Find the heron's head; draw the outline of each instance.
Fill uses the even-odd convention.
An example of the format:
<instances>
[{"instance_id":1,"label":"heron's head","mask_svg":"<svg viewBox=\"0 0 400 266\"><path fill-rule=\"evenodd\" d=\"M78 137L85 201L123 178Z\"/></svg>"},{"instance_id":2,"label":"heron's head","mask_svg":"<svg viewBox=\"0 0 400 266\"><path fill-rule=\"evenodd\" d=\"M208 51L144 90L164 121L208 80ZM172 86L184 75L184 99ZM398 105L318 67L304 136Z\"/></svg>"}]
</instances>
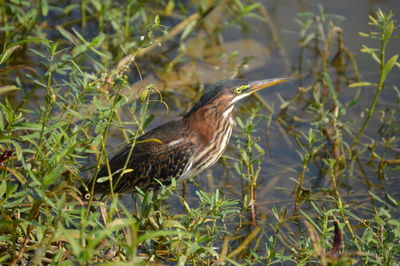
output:
<instances>
[{"instance_id":1,"label":"heron's head","mask_svg":"<svg viewBox=\"0 0 400 266\"><path fill-rule=\"evenodd\" d=\"M189 115L194 112L200 109L208 106L212 106L217 107L221 112L232 110L235 103L244 98L259 90L279 84L284 82L289 79L283 78L276 78L274 79L268 79L262 80L252 81L241 79L226 80L215 83L209 87L204 91L203 95L197 103L196 103L188 114Z\"/></svg>"}]
</instances>

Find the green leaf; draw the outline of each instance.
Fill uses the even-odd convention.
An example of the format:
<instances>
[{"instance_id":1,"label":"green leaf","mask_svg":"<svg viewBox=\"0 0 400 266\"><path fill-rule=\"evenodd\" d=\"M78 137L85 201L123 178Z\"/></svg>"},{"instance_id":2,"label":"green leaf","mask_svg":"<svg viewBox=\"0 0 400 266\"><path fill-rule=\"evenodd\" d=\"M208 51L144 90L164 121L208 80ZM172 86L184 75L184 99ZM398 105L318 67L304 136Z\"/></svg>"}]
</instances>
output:
<instances>
[{"instance_id":1,"label":"green leaf","mask_svg":"<svg viewBox=\"0 0 400 266\"><path fill-rule=\"evenodd\" d=\"M315 227L315 230L316 228L318 232L322 234L323 233L321 228L317 225L313 218L310 217L305 211L301 210L300 211L301 213L308 221L309 222Z\"/></svg>"},{"instance_id":2,"label":"green leaf","mask_svg":"<svg viewBox=\"0 0 400 266\"><path fill-rule=\"evenodd\" d=\"M311 41L315 38L315 33L311 33L309 34L308 34L301 40L299 45L301 46L305 46Z\"/></svg>"},{"instance_id":3,"label":"green leaf","mask_svg":"<svg viewBox=\"0 0 400 266\"><path fill-rule=\"evenodd\" d=\"M145 128L154 120L155 116L152 114L150 114L146 119L143 124L143 128Z\"/></svg>"},{"instance_id":4,"label":"green leaf","mask_svg":"<svg viewBox=\"0 0 400 266\"><path fill-rule=\"evenodd\" d=\"M40 42L47 43L51 43L52 41L46 39L38 38L29 38L31 39L26 39L12 43L11 45L17 45L33 42L37 42L42 43Z\"/></svg>"},{"instance_id":5,"label":"green leaf","mask_svg":"<svg viewBox=\"0 0 400 266\"><path fill-rule=\"evenodd\" d=\"M176 220L164 220L162 224L163 228L179 228L185 230L187 229L178 221Z\"/></svg>"},{"instance_id":6,"label":"green leaf","mask_svg":"<svg viewBox=\"0 0 400 266\"><path fill-rule=\"evenodd\" d=\"M190 22L186 27L183 32L180 39L183 40L185 40L188 35L192 32L194 28L197 23L196 19L195 21Z\"/></svg>"},{"instance_id":7,"label":"green leaf","mask_svg":"<svg viewBox=\"0 0 400 266\"><path fill-rule=\"evenodd\" d=\"M21 89L13 85L6 85L8 86L4 86L0 87L0 95L3 94L7 93L11 91L18 90L19 90Z\"/></svg>"},{"instance_id":8,"label":"green leaf","mask_svg":"<svg viewBox=\"0 0 400 266\"><path fill-rule=\"evenodd\" d=\"M393 21L389 21L391 22L384 28L383 37L384 42L385 42L389 41L392 35L394 29L394 25Z\"/></svg>"},{"instance_id":9,"label":"green leaf","mask_svg":"<svg viewBox=\"0 0 400 266\"><path fill-rule=\"evenodd\" d=\"M163 143L162 141L156 138L150 138L140 141L135 142L138 144L141 143L145 143L154 142L158 143L162 145Z\"/></svg>"},{"instance_id":10,"label":"green leaf","mask_svg":"<svg viewBox=\"0 0 400 266\"><path fill-rule=\"evenodd\" d=\"M380 64L380 60L377 54L376 55L376 51L379 51L379 49L375 49L367 47L368 46L363 45L361 49L361 52L366 53L371 55L371 56L374 60L375 61L379 64Z\"/></svg>"},{"instance_id":11,"label":"green leaf","mask_svg":"<svg viewBox=\"0 0 400 266\"><path fill-rule=\"evenodd\" d=\"M68 123L65 121L60 121L58 122L57 122L47 128L44 132L44 134L50 133L56 129L58 129L62 127Z\"/></svg>"},{"instance_id":12,"label":"green leaf","mask_svg":"<svg viewBox=\"0 0 400 266\"><path fill-rule=\"evenodd\" d=\"M387 76L390 72L397 61L398 55L395 55L391 57L385 64L382 71L382 81L385 81Z\"/></svg>"},{"instance_id":13,"label":"green leaf","mask_svg":"<svg viewBox=\"0 0 400 266\"><path fill-rule=\"evenodd\" d=\"M265 154L265 150L257 143L256 144L255 142L254 147L257 151L258 152L263 155Z\"/></svg>"},{"instance_id":14,"label":"green leaf","mask_svg":"<svg viewBox=\"0 0 400 266\"><path fill-rule=\"evenodd\" d=\"M0 64L2 64L7 61L7 60L12 54L12 53L19 48L22 48L22 46L18 45L12 44L12 46L6 49L0 56Z\"/></svg>"},{"instance_id":15,"label":"green leaf","mask_svg":"<svg viewBox=\"0 0 400 266\"><path fill-rule=\"evenodd\" d=\"M75 45L79 44L76 41L75 36L60 26L56 26L56 29L68 40Z\"/></svg>"},{"instance_id":16,"label":"green leaf","mask_svg":"<svg viewBox=\"0 0 400 266\"><path fill-rule=\"evenodd\" d=\"M13 168L6 167L5 170L9 172L17 178L19 182L23 185L27 183L27 180L26 179L20 172Z\"/></svg>"},{"instance_id":17,"label":"green leaf","mask_svg":"<svg viewBox=\"0 0 400 266\"><path fill-rule=\"evenodd\" d=\"M175 5L175 1L171 0L169 0L165 8L165 13L167 14L171 14L173 12Z\"/></svg>"},{"instance_id":18,"label":"green leaf","mask_svg":"<svg viewBox=\"0 0 400 266\"><path fill-rule=\"evenodd\" d=\"M16 123L11 131L22 130L42 130L42 125L37 123L18 123L17 125Z\"/></svg>"},{"instance_id":19,"label":"green leaf","mask_svg":"<svg viewBox=\"0 0 400 266\"><path fill-rule=\"evenodd\" d=\"M15 141L11 141L12 144L15 150L17 157L18 160L20 161L22 158L22 148L19 143Z\"/></svg>"},{"instance_id":20,"label":"green leaf","mask_svg":"<svg viewBox=\"0 0 400 266\"><path fill-rule=\"evenodd\" d=\"M50 185L55 183L58 177L62 176L61 175L64 171L64 166L65 165L61 164L54 168L44 176L42 183L45 188L46 188Z\"/></svg>"},{"instance_id":21,"label":"green leaf","mask_svg":"<svg viewBox=\"0 0 400 266\"><path fill-rule=\"evenodd\" d=\"M396 219L390 219L388 222L389 225L397 226L400 227L400 221Z\"/></svg>"},{"instance_id":22,"label":"green leaf","mask_svg":"<svg viewBox=\"0 0 400 266\"><path fill-rule=\"evenodd\" d=\"M84 44L78 46L74 49L73 50L73 57L76 57L81 54L88 50L88 45Z\"/></svg>"},{"instance_id":23,"label":"green leaf","mask_svg":"<svg viewBox=\"0 0 400 266\"><path fill-rule=\"evenodd\" d=\"M356 82L349 85L350 88L357 87L371 86L376 85L376 84L368 82Z\"/></svg>"},{"instance_id":24,"label":"green leaf","mask_svg":"<svg viewBox=\"0 0 400 266\"><path fill-rule=\"evenodd\" d=\"M0 198L2 198L2 197L5 193L6 192L7 184L5 180L3 180L0 185Z\"/></svg>"},{"instance_id":25,"label":"green leaf","mask_svg":"<svg viewBox=\"0 0 400 266\"><path fill-rule=\"evenodd\" d=\"M192 242L192 246L191 244L186 251L186 254L190 256L191 255L198 251L198 250L202 248L199 244L194 242L193 244Z\"/></svg>"},{"instance_id":26,"label":"green leaf","mask_svg":"<svg viewBox=\"0 0 400 266\"><path fill-rule=\"evenodd\" d=\"M101 33L92 40L91 45L95 46L101 44L105 39L106 35Z\"/></svg>"},{"instance_id":27,"label":"green leaf","mask_svg":"<svg viewBox=\"0 0 400 266\"><path fill-rule=\"evenodd\" d=\"M85 117L83 115L76 111L72 109L67 110L75 117L78 119L83 120Z\"/></svg>"},{"instance_id":28,"label":"green leaf","mask_svg":"<svg viewBox=\"0 0 400 266\"><path fill-rule=\"evenodd\" d=\"M83 47L81 47L79 51L82 52L81 50L84 50L89 48L91 50L95 53L102 57L107 58L111 58L111 57L99 51L94 48L92 43L90 43L84 39L84 38L78 31L73 28L72 29L72 30L77 37L84 43ZM79 54L81 53L76 53Z\"/></svg>"},{"instance_id":29,"label":"green leaf","mask_svg":"<svg viewBox=\"0 0 400 266\"><path fill-rule=\"evenodd\" d=\"M186 265L186 264L188 257L185 255L181 255L179 258L178 262L177 263L178 266L182 266Z\"/></svg>"},{"instance_id":30,"label":"green leaf","mask_svg":"<svg viewBox=\"0 0 400 266\"><path fill-rule=\"evenodd\" d=\"M0 129L2 132L5 128L4 120L3 115L4 114L0 113Z\"/></svg>"},{"instance_id":31,"label":"green leaf","mask_svg":"<svg viewBox=\"0 0 400 266\"><path fill-rule=\"evenodd\" d=\"M335 103L335 105L339 105L337 99L337 93L334 88L334 86L332 80L327 72L323 72L322 75L322 76L328 87L329 92L331 97Z\"/></svg>"},{"instance_id":32,"label":"green leaf","mask_svg":"<svg viewBox=\"0 0 400 266\"><path fill-rule=\"evenodd\" d=\"M103 177L97 178L96 183L101 183L105 182L109 180L109 176L105 176Z\"/></svg>"},{"instance_id":33,"label":"green leaf","mask_svg":"<svg viewBox=\"0 0 400 266\"><path fill-rule=\"evenodd\" d=\"M48 6L48 1L46 0L42 0L41 3L41 12L43 16L47 16L48 14L49 7Z\"/></svg>"}]
</instances>

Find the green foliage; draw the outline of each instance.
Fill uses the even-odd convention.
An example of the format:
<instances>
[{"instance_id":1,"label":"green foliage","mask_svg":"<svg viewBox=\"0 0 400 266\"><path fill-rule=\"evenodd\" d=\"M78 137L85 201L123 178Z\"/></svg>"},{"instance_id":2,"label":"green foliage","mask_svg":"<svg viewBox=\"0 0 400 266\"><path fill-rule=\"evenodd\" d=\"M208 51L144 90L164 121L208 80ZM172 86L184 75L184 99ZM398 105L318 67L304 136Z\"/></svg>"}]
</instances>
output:
<instances>
[{"instance_id":1,"label":"green foliage","mask_svg":"<svg viewBox=\"0 0 400 266\"><path fill-rule=\"evenodd\" d=\"M293 65L294 75L311 77L313 83L307 88L300 87L297 95L290 99L283 99L278 113L258 96L259 106L245 107L246 118L236 117L235 149L223 160L231 171L230 182L238 178L240 185L232 194L220 188L205 191L197 188L193 195L178 195L175 181L157 191L138 191L130 199L117 197L113 192L102 202L92 200L83 203L76 188L86 179L96 175L102 165L109 166L109 155L118 150L114 136L122 136L123 142L135 145L137 139L154 120L164 119L159 114L169 109L163 97L167 95L197 97L198 79L194 74L201 71L196 64L199 45L214 47L224 42L222 31L236 27L247 32L255 20L272 25L261 4L250 1L192 1L185 4L177 1L115 1L107 0L57 1L0 1L0 187L0 264L44 264L59 265L109 263L145 265L154 262L178 264L287 264L397 264L400 260L399 200L388 192L381 196L370 181L365 181L370 199L375 204L357 206L347 193L347 182L358 182L365 175L362 162L370 164L383 184L388 174L398 171L398 110L400 99L381 116L380 140L365 133L377 113L381 93L395 69L399 67L398 54L388 55L388 47L397 35L398 26L393 14L380 11L370 17L371 32L359 34L379 43L378 47L362 46L361 51L369 55L377 66L377 80L361 79L355 56L345 45L340 24L344 17L326 13L321 5L317 13L299 13L295 21L300 27L298 34L299 58ZM297 164L278 178L293 185L293 191L273 186L268 192L279 189L287 193L287 199L274 203L266 214L258 208L269 195L260 189L268 170L264 166L269 153L261 141L264 127L271 131L276 129L298 152ZM221 64L221 73L228 78L240 76L243 69L251 63L251 58L239 59L241 51L215 53ZM374 89L375 93L360 126L348 116L353 107L360 105L361 93L357 93L352 99L342 97L343 88ZM167 90L161 93L161 86L145 79L153 75L164 81L176 81L187 90L169 90L177 87L176 83L167 83ZM172 97L179 110L187 110L191 103ZM119 176L129 170L126 163ZM280 54L284 54L283 44L279 44ZM306 112L306 119L296 114ZM275 31L274 42L280 41ZM144 78L146 85L137 84ZM213 174L220 181L222 175ZM393 90L399 95L398 85ZM267 116L264 109L271 111Z\"/></svg>"},{"instance_id":2,"label":"green foliage","mask_svg":"<svg viewBox=\"0 0 400 266\"><path fill-rule=\"evenodd\" d=\"M380 9L377 13L377 18L370 16L370 20L369 25L373 26L379 30L379 32L371 32L368 34L364 33L360 33L361 36L368 37L372 39L378 39L380 42L380 46L378 49L370 48L364 45L361 51L368 54L378 63L379 67L379 80L377 84L374 84L377 88L375 95L369 108L368 113L352 144L352 148L357 144L361 136L371 117L374 113L380 94L384 87L384 84L388 75L396 64L400 68L400 64L397 62L398 54L394 55L388 59L386 57L386 52L387 46L392 37L393 31L395 30L395 26L393 17L393 13L385 14ZM373 83L368 82L366 83L354 83L350 85L354 87L368 85L373 85Z\"/></svg>"},{"instance_id":3,"label":"green foliage","mask_svg":"<svg viewBox=\"0 0 400 266\"><path fill-rule=\"evenodd\" d=\"M140 211L132 214L112 193L109 204L94 201L82 202L76 190L85 175L95 174L103 163L108 164L109 136L117 133L123 135L126 142L134 144L155 116L147 113L150 104L161 103L168 108L154 85L135 92L131 87L133 81L159 68L159 59L148 55L181 33L180 45L185 46L189 39L199 31L203 17L215 8L223 8L223 4L201 1L191 16L186 18L185 7L170 0L165 7L163 1L156 1L150 4L136 1L84 1L73 3L46 1L1 2L1 41L2 49L0 54L1 76L0 94L5 97L0 103L0 145L2 153L0 175L0 235L1 263L21 264L30 261L34 264L84 264L111 260L140 263L139 254L145 250L147 261L163 258L184 264L188 261L210 261L221 258L215 247L228 231L225 220L238 213L238 201L226 200L217 190L214 194L198 191L200 206L192 207L182 198L188 214L180 217L165 217L164 201L172 197L173 186L158 193L139 191L137 201ZM228 27L244 21L258 5L248 5L236 0L226 18ZM205 33L208 40L221 32L222 28L216 27ZM163 22L177 15L180 24L166 26ZM137 60L147 56L148 64L139 67ZM37 106L31 106L31 97L41 97ZM31 60L21 64L17 61L24 56ZM179 63L186 54L182 51L177 57ZM120 174L127 170L125 165Z\"/></svg>"}]
</instances>

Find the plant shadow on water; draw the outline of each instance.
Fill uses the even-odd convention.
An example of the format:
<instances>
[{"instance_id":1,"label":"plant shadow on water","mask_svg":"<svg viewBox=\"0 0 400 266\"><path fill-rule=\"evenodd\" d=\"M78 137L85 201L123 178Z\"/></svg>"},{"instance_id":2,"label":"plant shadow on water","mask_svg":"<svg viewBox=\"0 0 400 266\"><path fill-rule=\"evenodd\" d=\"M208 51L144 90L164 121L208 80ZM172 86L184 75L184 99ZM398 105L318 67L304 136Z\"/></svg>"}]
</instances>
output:
<instances>
[{"instance_id":1,"label":"plant shadow on water","mask_svg":"<svg viewBox=\"0 0 400 266\"><path fill-rule=\"evenodd\" d=\"M88 264L111 261L134 263L160 262L174 264L350 264L397 264L400 260L399 135L398 131L400 103L398 49L398 8L395 1L371 1L370 6L344 12L345 0L316 6L315 1L254 3L250 1L155 1L148 3L133 1L44 1L1 2L0 109L0 264ZM233 78L261 79L290 76L290 83L260 92L243 102L236 111L234 132L227 150L218 163L189 182L172 184L157 191L142 191L119 198L112 195L103 202L92 200L85 202L77 195L77 185L91 176L127 143L132 143L148 129L185 114L199 98L204 87L218 80Z\"/></svg>"}]
</instances>

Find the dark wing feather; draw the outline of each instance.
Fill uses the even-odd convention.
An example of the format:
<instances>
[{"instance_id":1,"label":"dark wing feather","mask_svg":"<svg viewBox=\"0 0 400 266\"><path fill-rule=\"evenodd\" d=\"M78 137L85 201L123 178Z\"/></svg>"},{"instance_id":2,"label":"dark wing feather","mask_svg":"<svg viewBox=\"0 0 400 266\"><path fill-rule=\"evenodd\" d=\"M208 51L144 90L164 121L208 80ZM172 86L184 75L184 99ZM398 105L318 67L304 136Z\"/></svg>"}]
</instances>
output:
<instances>
[{"instance_id":1,"label":"dark wing feather","mask_svg":"<svg viewBox=\"0 0 400 266\"><path fill-rule=\"evenodd\" d=\"M119 193L130 192L134 191L136 186L142 189L148 189L158 187L158 183L155 179L159 180L166 185L170 184L172 177L179 178L182 174L189 162L194 150L194 144L185 136L180 133L183 128L180 121L174 121L163 125L149 132L138 139L139 143L135 145L127 166L128 171L121 177L120 172L124 166L129 154L131 146L127 146L110 160L111 173L118 172L113 175L113 180L114 192ZM110 192L110 185L109 180L101 183L96 182L94 192L105 194ZM107 168L104 165L97 175L99 177L108 176ZM139 142L151 138L155 138L160 140L141 143Z\"/></svg>"}]
</instances>

